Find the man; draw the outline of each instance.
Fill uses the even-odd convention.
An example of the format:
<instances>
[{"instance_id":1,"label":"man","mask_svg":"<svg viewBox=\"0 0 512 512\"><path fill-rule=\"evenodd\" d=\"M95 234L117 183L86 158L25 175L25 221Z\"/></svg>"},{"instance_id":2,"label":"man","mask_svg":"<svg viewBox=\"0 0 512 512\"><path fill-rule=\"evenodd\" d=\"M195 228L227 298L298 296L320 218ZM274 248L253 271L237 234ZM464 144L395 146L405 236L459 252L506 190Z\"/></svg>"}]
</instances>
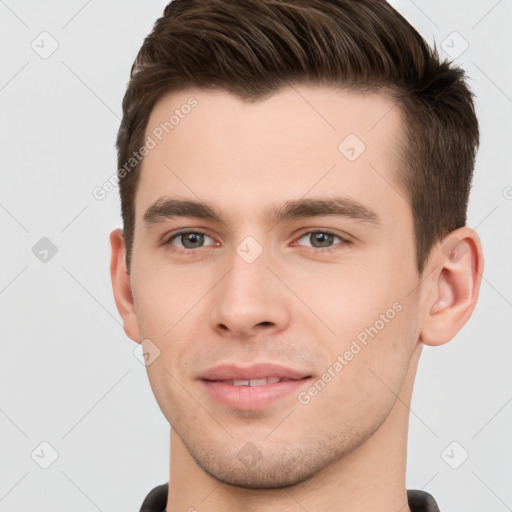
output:
<instances>
[{"instance_id":1,"label":"man","mask_svg":"<svg viewBox=\"0 0 512 512\"><path fill-rule=\"evenodd\" d=\"M356 512L438 511L436 501L429 493L405 488L408 416L415 374L423 345L438 346L452 339L470 317L478 296L484 261L478 234L464 224L478 138L478 124L463 71L440 60L408 22L382 0L176 0L168 5L138 54L123 103L123 118L117 140L123 229L111 232L113 292L128 337L143 345L149 379L157 401L171 428L170 479L147 495L140 511L347 511Z\"/></svg>"}]
</instances>

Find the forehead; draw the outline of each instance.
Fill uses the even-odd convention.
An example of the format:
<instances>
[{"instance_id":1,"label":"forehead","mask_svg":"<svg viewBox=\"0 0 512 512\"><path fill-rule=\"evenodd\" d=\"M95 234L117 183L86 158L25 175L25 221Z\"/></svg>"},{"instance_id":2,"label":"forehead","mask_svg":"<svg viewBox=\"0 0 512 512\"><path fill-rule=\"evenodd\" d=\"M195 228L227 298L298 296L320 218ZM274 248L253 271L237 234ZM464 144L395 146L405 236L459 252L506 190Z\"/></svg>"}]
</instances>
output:
<instances>
[{"instance_id":1,"label":"forehead","mask_svg":"<svg viewBox=\"0 0 512 512\"><path fill-rule=\"evenodd\" d=\"M315 195L336 193L368 202L380 202L387 198L388 208L400 207L396 202L404 202L405 196L395 181L399 163L398 152L402 137L401 112L390 97L382 93L365 93L328 87L294 86L283 89L263 101L246 102L224 91L206 91L190 89L169 93L160 99L153 109L146 129L145 144L150 148L143 160L136 199L136 216L138 221L147 207L162 196L179 196L216 202L234 210L238 207L248 215L265 203L299 198L311 193Z\"/></svg>"}]
</instances>

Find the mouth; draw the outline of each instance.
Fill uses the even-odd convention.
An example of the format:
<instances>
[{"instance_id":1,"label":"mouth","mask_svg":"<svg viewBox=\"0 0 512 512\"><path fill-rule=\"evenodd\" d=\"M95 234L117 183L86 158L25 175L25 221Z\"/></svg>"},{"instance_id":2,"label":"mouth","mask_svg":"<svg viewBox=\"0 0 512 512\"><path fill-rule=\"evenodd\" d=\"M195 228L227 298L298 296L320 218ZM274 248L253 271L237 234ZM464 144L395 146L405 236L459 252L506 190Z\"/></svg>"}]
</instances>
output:
<instances>
[{"instance_id":1,"label":"mouth","mask_svg":"<svg viewBox=\"0 0 512 512\"><path fill-rule=\"evenodd\" d=\"M212 380L204 379L210 382L218 382L237 387L238 386L250 386L250 387L271 385L282 382L302 380L303 379L296 379L277 377L268 377L270 378L248 379L242 379L220 380ZM304 377L309 378L310 376Z\"/></svg>"},{"instance_id":2,"label":"mouth","mask_svg":"<svg viewBox=\"0 0 512 512\"><path fill-rule=\"evenodd\" d=\"M282 366L271 364L258 364L246 368L230 365L219 365L209 370L199 378L209 398L232 409L245 410L262 409L276 401L284 399L311 381L313 375Z\"/></svg>"},{"instance_id":3,"label":"mouth","mask_svg":"<svg viewBox=\"0 0 512 512\"><path fill-rule=\"evenodd\" d=\"M219 364L211 368L198 376L202 380L217 381L239 383L234 385L255 385L273 384L282 381L303 379L303 378L312 376L308 372L297 370L278 364L262 362L245 367L230 363Z\"/></svg>"}]
</instances>

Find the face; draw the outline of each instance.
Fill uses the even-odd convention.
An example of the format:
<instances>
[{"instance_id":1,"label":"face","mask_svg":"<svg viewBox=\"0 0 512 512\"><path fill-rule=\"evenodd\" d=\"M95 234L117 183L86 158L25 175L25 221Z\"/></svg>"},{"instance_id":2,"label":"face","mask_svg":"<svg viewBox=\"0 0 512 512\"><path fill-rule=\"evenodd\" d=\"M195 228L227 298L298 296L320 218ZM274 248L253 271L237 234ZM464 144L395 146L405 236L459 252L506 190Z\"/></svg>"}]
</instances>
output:
<instances>
[{"instance_id":1,"label":"face","mask_svg":"<svg viewBox=\"0 0 512 512\"><path fill-rule=\"evenodd\" d=\"M224 482L249 487L278 487L303 481L355 450L377 430L391 411L402 388L420 332L421 298L418 294L411 208L396 180L398 166L397 149L402 133L400 110L386 96L304 86L284 89L265 101L249 104L225 92L183 91L166 95L154 108L145 133L156 143L144 157L135 203L136 220L130 280L140 340L149 339L150 352L158 354L147 368L151 385L161 409L192 457L207 473Z\"/></svg>"}]
</instances>

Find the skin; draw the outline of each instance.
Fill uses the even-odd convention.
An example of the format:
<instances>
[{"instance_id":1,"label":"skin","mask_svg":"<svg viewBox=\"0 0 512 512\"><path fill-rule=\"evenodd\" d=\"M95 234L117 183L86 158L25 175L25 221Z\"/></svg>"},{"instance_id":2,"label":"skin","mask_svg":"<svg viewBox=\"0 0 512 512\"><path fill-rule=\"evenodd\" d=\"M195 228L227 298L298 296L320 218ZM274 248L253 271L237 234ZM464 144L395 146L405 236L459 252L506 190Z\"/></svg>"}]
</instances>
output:
<instances>
[{"instance_id":1,"label":"skin","mask_svg":"<svg viewBox=\"0 0 512 512\"><path fill-rule=\"evenodd\" d=\"M477 299L484 266L479 235L467 226L453 232L434 247L421 277L415 263L412 213L404 192L396 181L397 143L403 131L401 112L385 94L351 92L323 87L293 86L261 102L248 104L225 92L190 89L165 95L153 109L146 134L193 96L199 104L144 158L135 203L136 218L131 273L126 271L124 238L120 229L111 232L113 293L128 337L138 343L148 338L161 352L146 368L158 404L172 427L168 512L191 510L275 512L280 511L408 511L405 481L408 420L413 384L423 344L440 345L452 339L470 317ZM196 376L222 361L242 365L271 361L300 370L318 380L350 347L353 340L397 302L403 307L307 404L300 403L295 392L259 410L239 411L209 398ZM334 196L348 198L373 210L380 218L380 225L344 217L322 216L268 222L262 214L268 207L301 198L328 198ZM189 217L168 218L147 226L142 215L158 199L164 197L206 201L224 215L224 223ZM355 161L349 161L337 147L352 132L367 146ZM250 234L264 251L250 264L235 249ZM171 236L181 229L206 233L202 243L186 246L187 239ZM260 459L251 464L244 463L237 454L250 442ZM322 248L310 232L325 229L336 233Z\"/></svg>"}]
</instances>

